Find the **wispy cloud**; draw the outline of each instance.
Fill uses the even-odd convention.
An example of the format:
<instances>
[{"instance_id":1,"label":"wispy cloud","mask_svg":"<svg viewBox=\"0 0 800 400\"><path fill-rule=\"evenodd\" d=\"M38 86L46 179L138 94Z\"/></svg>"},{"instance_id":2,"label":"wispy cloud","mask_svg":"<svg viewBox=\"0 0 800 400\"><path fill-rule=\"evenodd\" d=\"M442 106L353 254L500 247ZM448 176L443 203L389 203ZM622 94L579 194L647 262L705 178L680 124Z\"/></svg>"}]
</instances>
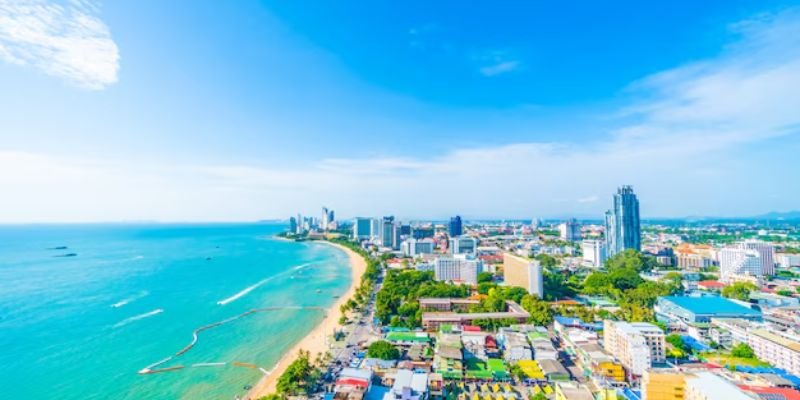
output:
<instances>
[{"instance_id":1,"label":"wispy cloud","mask_svg":"<svg viewBox=\"0 0 800 400\"><path fill-rule=\"evenodd\" d=\"M523 65L521 61L514 58L506 51L494 50L492 51L483 52L477 56L474 57L475 62L478 66L478 72L487 77L491 77L516 71L520 69Z\"/></svg>"},{"instance_id":2,"label":"wispy cloud","mask_svg":"<svg viewBox=\"0 0 800 400\"><path fill-rule=\"evenodd\" d=\"M577 199L577 202L580 203L593 203L597 201L598 201L599 197L596 195L592 195L590 196L584 197Z\"/></svg>"},{"instance_id":3,"label":"wispy cloud","mask_svg":"<svg viewBox=\"0 0 800 400\"><path fill-rule=\"evenodd\" d=\"M32 66L49 75L63 79L73 85L83 89L96 90L102 89L116 82L118 78L119 62L119 53L116 43L112 40L109 29L98 16L98 5L88 0L72 0L58 3L41 0L0 0L0 59L12 64Z\"/></svg>"}]
</instances>

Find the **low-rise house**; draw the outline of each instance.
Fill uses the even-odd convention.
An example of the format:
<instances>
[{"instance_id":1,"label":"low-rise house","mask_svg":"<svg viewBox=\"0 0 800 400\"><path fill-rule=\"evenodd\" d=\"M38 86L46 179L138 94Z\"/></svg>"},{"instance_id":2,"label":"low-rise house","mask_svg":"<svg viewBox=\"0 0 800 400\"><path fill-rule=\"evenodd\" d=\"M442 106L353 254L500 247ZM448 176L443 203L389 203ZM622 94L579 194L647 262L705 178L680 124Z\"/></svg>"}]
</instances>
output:
<instances>
[{"instance_id":1,"label":"low-rise house","mask_svg":"<svg viewBox=\"0 0 800 400\"><path fill-rule=\"evenodd\" d=\"M587 387L576 382L560 382L556 384L555 395L555 400L594 400L592 393Z\"/></svg>"},{"instance_id":2,"label":"low-rise house","mask_svg":"<svg viewBox=\"0 0 800 400\"><path fill-rule=\"evenodd\" d=\"M373 374L371 370L367 369L344 368L339 374L335 383L334 394L334 399L358 400L363 399L365 395L371 387Z\"/></svg>"},{"instance_id":3,"label":"low-rise house","mask_svg":"<svg viewBox=\"0 0 800 400\"><path fill-rule=\"evenodd\" d=\"M394 378L394 382L390 390L384 394L383 400L426 400L428 397L428 373L416 373L410 370L401 369L396 371Z\"/></svg>"}]
</instances>

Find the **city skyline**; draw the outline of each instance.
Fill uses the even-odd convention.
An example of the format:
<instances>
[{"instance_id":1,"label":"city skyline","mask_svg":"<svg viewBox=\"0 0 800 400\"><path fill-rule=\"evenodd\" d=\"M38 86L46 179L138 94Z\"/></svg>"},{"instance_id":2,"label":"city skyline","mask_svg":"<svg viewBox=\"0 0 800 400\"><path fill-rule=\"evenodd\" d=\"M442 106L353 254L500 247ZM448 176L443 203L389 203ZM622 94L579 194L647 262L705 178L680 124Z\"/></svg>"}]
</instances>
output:
<instances>
[{"instance_id":1,"label":"city skyline","mask_svg":"<svg viewBox=\"0 0 800 400\"><path fill-rule=\"evenodd\" d=\"M610 14L601 6L478 4L468 8L414 3L401 10L381 5L272 4L253 0L228 4L201 1L188 8L160 2L104 3L96 1L34 0L0 4L0 99L4 111L0 120L0 222L239 221L285 218L298 210L317 210L322 199L342 216L381 215L430 219L461 215L466 218L601 217L616 186L630 184L642 200L642 218L701 216L744 217L796 209L800 189L790 183L800 170L792 161L800 149L797 132L800 116L793 105L800 101L800 12L795 1L727 2L675 2L659 7L629 1ZM143 21L162 21L144 29Z\"/></svg>"}]
</instances>

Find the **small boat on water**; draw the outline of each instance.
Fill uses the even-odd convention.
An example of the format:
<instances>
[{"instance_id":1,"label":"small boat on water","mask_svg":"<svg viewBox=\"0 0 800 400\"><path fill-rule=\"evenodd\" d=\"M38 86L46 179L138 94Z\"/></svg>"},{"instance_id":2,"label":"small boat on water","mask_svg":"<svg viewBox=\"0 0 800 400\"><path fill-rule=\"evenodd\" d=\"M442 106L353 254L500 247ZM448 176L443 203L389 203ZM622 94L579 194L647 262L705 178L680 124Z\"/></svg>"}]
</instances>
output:
<instances>
[{"instance_id":1,"label":"small boat on water","mask_svg":"<svg viewBox=\"0 0 800 400\"><path fill-rule=\"evenodd\" d=\"M46 250L64 250L68 249L68 246L59 246L55 247L49 248Z\"/></svg>"},{"instance_id":2,"label":"small boat on water","mask_svg":"<svg viewBox=\"0 0 800 400\"><path fill-rule=\"evenodd\" d=\"M320 293L323 291L321 289L317 289L316 292L316 293Z\"/></svg>"},{"instance_id":3,"label":"small boat on water","mask_svg":"<svg viewBox=\"0 0 800 400\"><path fill-rule=\"evenodd\" d=\"M79 254L75 253L68 253L66 254L56 255L53 257L75 257Z\"/></svg>"}]
</instances>

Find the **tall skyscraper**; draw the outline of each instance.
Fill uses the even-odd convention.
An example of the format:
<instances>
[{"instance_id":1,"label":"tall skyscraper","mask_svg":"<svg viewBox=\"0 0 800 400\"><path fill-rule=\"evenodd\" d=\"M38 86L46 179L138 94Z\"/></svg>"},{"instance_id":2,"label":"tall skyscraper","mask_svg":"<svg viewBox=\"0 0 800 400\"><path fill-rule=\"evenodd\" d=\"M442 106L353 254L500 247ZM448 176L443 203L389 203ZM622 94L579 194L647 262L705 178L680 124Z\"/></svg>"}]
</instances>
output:
<instances>
[{"instance_id":1,"label":"tall skyscraper","mask_svg":"<svg viewBox=\"0 0 800 400\"><path fill-rule=\"evenodd\" d=\"M297 229L297 219L294 217L290 217L289 222L289 231L292 233L296 233Z\"/></svg>"},{"instance_id":2,"label":"tall skyscraper","mask_svg":"<svg viewBox=\"0 0 800 400\"><path fill-rule=\"evenodd\" d=\"M448 236L453 237L459 236L463 234L463 230L462 221L460 216L455 216L450 219L448 227Z\"/></svg>"},{"instance_id":3,"label":"tall skyscraper","mask_svg":"<svg viewBox=\"0 0 800 400\"><path fill-rule=\"evenodd\" d=\"M617 192L613 197L613 208L607 211L605 217L605 230L607 250L607 255L609 258L628 249L641 250L641 240L640 221L639 202L631 186L626 185L619 188Z\"/></svg>"}]
</instances>

